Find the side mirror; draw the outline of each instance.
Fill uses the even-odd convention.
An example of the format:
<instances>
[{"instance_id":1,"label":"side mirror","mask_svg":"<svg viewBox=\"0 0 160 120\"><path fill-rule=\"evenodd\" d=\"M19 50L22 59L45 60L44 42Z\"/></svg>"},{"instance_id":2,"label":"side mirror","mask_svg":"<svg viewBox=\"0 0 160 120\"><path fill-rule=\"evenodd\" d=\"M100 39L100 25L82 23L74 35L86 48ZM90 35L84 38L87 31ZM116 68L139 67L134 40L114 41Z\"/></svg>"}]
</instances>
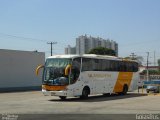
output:
<instances>
[{"instance_id":1,"label":"side mirror","mask_svg":"<svg viewBox=\"0 0 160 120\"><path fill-rule=\"evenodd\" d=\"M71 65L67 65L65 69L65 75L69 75L69 74L71 70Z\"/></svg>"},{"instance_id":2,"label":"side mirror","mask_svg":"<svg viewBox=\"0 0 160 120\"><path fill-rule=\"evenodd\" d=\"M39 71L40 69L44 67L44 65L39 65L36 69L35 73L38 77Z\"/></svg>"}]
</instances>

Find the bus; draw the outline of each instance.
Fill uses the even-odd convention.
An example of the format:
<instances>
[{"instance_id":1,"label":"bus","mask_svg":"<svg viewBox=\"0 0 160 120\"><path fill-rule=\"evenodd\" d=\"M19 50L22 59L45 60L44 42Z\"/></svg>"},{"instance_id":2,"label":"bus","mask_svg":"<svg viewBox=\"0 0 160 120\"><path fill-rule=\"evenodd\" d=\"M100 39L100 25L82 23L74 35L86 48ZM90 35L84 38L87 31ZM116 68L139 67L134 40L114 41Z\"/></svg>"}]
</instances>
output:
<instances>
[{"instance_id":1,"label":"bus","mask_svg":"<svg viewBox=\"0 0 160 120\"><path fill-rule=\"evenodd\" d=\"M73 97L88 98L89 95L100 94L109 94L116 93L125 95L129 91L131 91L137 88L137 82L139 79L138 67L138 63L135 61L112 56L107 56L91 54L86 54L82 55L57 55L51 56L46 59L45 65L41 65L37 67L36 72L37 76L41 67L42 69L43 67L42 86L42 91L44 95L56 96L60 96L58 97L63 100L67 97Z\"/></svg>"}]
</instances>

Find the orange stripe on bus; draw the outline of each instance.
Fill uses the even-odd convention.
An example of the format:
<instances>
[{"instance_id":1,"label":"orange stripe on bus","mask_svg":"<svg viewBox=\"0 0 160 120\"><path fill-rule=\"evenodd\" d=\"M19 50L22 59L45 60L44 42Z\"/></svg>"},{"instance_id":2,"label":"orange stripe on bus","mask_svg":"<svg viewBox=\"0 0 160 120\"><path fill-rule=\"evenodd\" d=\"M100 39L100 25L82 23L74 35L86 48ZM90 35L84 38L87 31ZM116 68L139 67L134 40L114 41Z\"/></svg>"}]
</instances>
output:
<instances>
[{"instance_id":1,"label":"orange stripe on bus","mask_svg":"<svg viewBox=\"0 0 160 120\"><path fill-rule=\"evenodd\" d=\"M122 92L123 91L123 87L125 83L126 84L128 85L128 89L129 87L132 79L133 73L134 72L119 72L117 80L114 88L113 92Z\"/></svg>"},{"instance_id":2,"label":"orange stripe on bus","mask_svg":"<svg viewBox=\"0 0 160 120\"><path fill-rule=\"evenodd\" d=\"M42 89L44 89L50 91L58 91L66 89L67 86L54 86L42 85Z\"/></svg>"}]
</instances>

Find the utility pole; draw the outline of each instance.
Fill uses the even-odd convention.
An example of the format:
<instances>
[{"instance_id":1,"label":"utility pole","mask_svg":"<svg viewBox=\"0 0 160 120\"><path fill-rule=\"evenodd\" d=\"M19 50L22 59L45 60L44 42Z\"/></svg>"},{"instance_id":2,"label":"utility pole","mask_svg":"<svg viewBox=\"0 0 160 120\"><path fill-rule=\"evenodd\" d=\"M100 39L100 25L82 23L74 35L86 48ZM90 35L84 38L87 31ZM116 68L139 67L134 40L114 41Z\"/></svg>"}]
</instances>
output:
<instances>
[{"instance_id":1,"label":"utility pole","mask_svg":"<svg viewBox=\"0 0 160 120\"><path fill-rule=\"evenodd\" d=\"M155 54L156 54L154 50L154 65L155 67L156 65L156 55Z\"/></svg>"},{"instance_id":2,"label":"utility pole","mask_svg":"<svg viewBox=\"0 0 160 120\"><path fill-rule=\"evenodd\" d=\"M131 55L130 55L133 61L134 60L135 60L136 57L135 53L131 53Z\"/></svg>"},{"instance_id":3,"label":"utility pole","mask_svg":"<svg viewBox=\"0 0 160 120\"><path fill-rule=\"evenodd\" d=\"M148 68L149 60L148 62L149 56L149 52L147 52L147 81L149 81L149 72Z\"/></svg>"},{"instance_id":4,"label":"utility pole","mask_svg":"<svg viewBox=\"0 0 160 120\"><path fill-rule=\"evenodd\" d=\"M51 57L52 55L52 46L53 44L57 44L57 42L48 42L46 43L51 45Z\"/></svg>"}]
</instances>

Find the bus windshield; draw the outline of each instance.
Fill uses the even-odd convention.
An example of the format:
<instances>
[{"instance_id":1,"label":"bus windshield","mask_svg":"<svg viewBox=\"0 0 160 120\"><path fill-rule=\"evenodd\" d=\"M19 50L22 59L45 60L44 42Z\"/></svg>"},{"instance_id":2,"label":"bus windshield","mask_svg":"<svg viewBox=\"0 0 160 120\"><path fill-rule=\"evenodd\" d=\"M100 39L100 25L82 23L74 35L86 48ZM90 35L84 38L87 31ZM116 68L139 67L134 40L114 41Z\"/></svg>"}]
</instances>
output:
<instances>
[{"instance_id":1,"label":"bus windshield","mask_svg":"<svg viewBox=\"0 0 160 120\"><path fill-rule=\"evenodd\" d=\"M67 85L69 83L68 78L68 76L65 76L64 72L65 70L65 68L69 63L70 65L72 60L67 58L49 58L51 59L47 59L46 62L44 72L44 78L43 83L46 83L50 85Z\"/></svg>"},{"instance_id":2,"label":"bus windshield","mask_svg":"<svg viewBox=\"0 0 160 120\"><path fill-rule=\"evenodd\" d=\"M44 66L49 67L54 67L58 68L65 67L69 64L71 64L71 59L63 58L53 58L51 59L52 58L46 60L46 65Z\"/></svg>"}]
</instances>

